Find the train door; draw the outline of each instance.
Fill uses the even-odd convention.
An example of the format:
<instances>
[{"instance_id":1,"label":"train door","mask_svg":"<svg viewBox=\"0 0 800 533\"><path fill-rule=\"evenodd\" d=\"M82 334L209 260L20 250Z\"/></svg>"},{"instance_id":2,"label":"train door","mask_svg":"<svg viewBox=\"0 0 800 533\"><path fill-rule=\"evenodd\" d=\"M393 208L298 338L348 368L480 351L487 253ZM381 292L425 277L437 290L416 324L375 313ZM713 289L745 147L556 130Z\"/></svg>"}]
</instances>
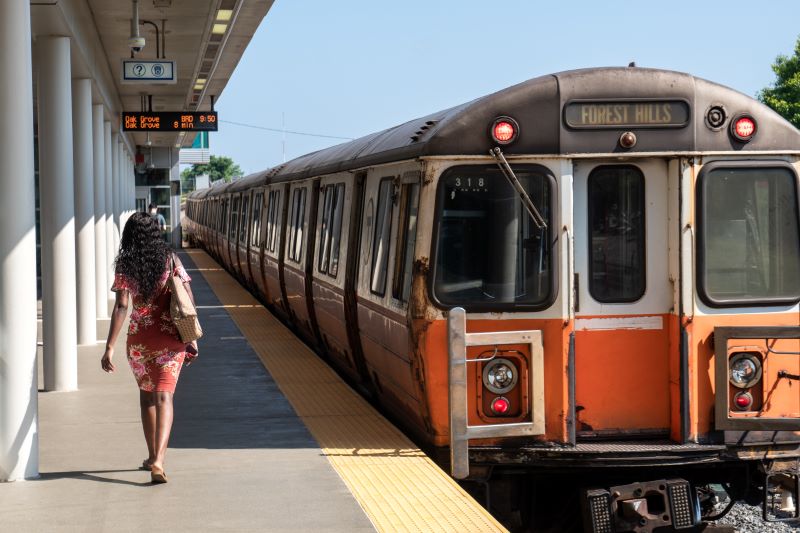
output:
<instances>
[{"instance_id":1,"label":"train door","mask_svg":"<svg viewBox=\"0 0 800 533\"><path fill-rule=\"evenodd\" d=\"M670 175L668 161L649 160L623 163L580 161L574 164L575 327L575 401L577 438L617 438L668 437L671 423L670 382L671 361L677 361L675 336L676 320L673 311L673 286L670 280L669 219L669 195L677 189L667 182L678 178Z\"/></svg>"}]
</instances>

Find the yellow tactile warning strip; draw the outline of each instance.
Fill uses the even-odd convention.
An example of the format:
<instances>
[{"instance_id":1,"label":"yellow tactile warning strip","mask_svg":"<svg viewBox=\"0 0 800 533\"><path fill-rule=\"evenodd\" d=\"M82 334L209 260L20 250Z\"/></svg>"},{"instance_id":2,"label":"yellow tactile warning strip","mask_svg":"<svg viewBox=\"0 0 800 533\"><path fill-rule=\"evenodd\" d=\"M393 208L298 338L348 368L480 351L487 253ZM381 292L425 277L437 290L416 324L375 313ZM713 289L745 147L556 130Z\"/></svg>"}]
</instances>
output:
<instances>
[{"instance_id":1,"label":"yellow tactile warning strip","mask_svg":"<svg viewBox=\"0 0 800 533\"><path fill-rule=\"evenodd\" d=\"M308 428L335 469L379 531L494 532L506 530L478 503L399 431L350 388L300 340L262 306L207 254L199 250L186 250L200 271L302 420Z\"/></svg>"}]
</instances>

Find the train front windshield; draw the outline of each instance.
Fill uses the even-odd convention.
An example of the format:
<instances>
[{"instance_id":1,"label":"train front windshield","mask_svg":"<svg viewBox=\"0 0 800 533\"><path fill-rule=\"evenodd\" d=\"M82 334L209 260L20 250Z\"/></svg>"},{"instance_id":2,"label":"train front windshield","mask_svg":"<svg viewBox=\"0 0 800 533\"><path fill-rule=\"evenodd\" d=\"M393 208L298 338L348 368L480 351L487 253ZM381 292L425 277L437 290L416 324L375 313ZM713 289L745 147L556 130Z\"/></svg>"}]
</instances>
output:
<instances>
[{"instance_id":1,"label":"train front windshield","mask_svg":"<svg viewBox=\"0 0 800 533\"><path fill-rule=\"evenodd\" d=\"M546 221L548 229L538 228L510 184L497 167L460 166L447 170L440 179L437 203L438 227L433 292L435 298L441 305L491 309L518 306L545 306L552 293L551 229L553 225L551 213L552 177L543 167L523 166L514 168L517 177Z\"/></svg>"}]
</instances>

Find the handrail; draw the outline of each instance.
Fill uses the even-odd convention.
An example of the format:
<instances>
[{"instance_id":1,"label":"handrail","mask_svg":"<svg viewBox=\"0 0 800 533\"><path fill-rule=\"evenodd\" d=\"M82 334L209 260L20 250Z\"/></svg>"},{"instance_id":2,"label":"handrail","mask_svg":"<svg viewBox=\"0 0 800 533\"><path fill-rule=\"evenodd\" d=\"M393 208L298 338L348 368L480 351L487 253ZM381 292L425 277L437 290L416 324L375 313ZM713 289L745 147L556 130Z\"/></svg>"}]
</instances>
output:
<instances>
[{"instance_id":1,"label":"handrail","mask_svg":"<svg viewBox=\"0 0 800 533\"><path fill-rule=\"evenodd\" d=\"M568 226L564 225L562 229L562 233L565 237L566 248L567 274L568 278L567 283L567 323L574 315L573 302L574 292L577 289L574 285L574 266L572 262L571 232Z\"/></svg>"},{"instance_id":2,"label":"handrail","mask_svg":"<svg viewBox=\"0 0 800 533\"><path fill-rule=\"evenodd\" d=\"M448 313L448 353L449 403L451 475L459 480L469 476L469 439L541 435L545 432L544 409L544 389L542 332L538 330L523 331L466 333L466 311L458 306ZM470 426L468 422L467 371L467 363L482 362L483 358L467 359L467 346L497 346L506 344L529 344L530 358L528 366L529 401L531 417L531 422L500 423L476 426Z\"/></svg>"}]
</instances>

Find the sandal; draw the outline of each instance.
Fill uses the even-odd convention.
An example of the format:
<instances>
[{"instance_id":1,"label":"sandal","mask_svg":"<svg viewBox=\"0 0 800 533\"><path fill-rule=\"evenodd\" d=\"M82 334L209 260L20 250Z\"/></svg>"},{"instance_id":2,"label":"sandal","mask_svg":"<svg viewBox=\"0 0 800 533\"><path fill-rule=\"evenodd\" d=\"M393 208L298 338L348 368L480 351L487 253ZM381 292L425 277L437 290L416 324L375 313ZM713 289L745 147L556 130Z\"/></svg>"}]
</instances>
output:
<instances>
[{"instance_id":1,"label":"sandal","mask_svg":"<svg viewBox=\"0 0 800 533\"><path fill-rule=\"evenodd\" d=\"M167 477L164 471L160 468L154 467L151 471L151 483L167 483L168 481Z\"/></svg>"}]
</instances>

